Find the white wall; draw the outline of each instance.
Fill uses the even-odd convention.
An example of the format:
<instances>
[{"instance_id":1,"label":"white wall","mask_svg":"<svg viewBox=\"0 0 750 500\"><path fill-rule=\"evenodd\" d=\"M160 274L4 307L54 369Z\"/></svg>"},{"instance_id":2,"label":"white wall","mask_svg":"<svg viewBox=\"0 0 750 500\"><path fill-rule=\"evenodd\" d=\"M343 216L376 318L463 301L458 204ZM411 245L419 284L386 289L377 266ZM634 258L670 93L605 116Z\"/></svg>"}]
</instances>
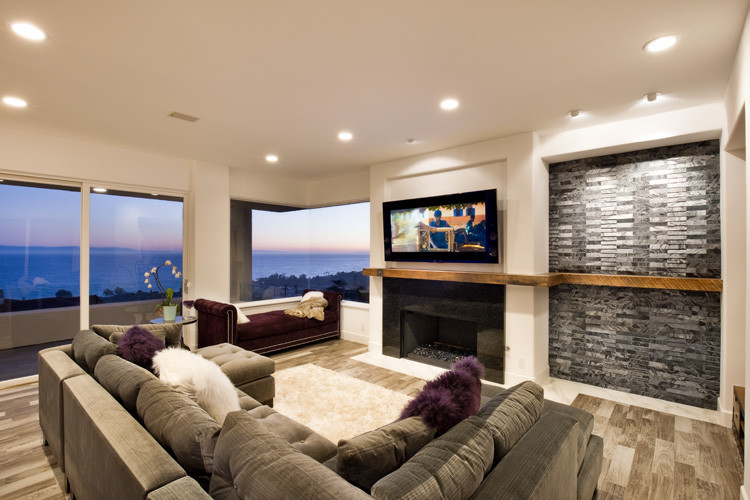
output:
<instances>
[{"instance_id":1,"label":"white wall","mask_svg":"<svg viewBox=\"0 0 750 500\"><path fill-rule=\"evenodd\" d=\"M731 158L731 168L741 168L744 162L745 175L744 190L745 197L744 204L745 219L743 228L736 228L745 239L744 270L745 300L744 304L745 312L750 311L750 263L750 230L747 225L750 220L750 200L748 196L750 189L750 175L747 174L746 149L747 144L750 139L750 128L747 123L748 113L750 109L750 11L746 17L742 35L732 72L729 81L725 98L726 130L730 134L736 131L743 132L744 138L735 136L731 138L734 155L727 154L726 158ZM747 368L750 357L750 314L746 313L744 320L744 328L739 327L739 333L744 335L744 387L750 390L750 372ZM741 492L743 498L749 498L747 487L750 482L750 467L745 467L743 484ZM750 458L750 447L745 446L745 464ZM747 414L747 404L744 412Z\"/></svg>"},{"instance_id":2,"label":"white wall","mask_svg":"<svg viewBox=\"0 0 750 500\"><path fill-rule=\"evenodd\" d=\"M542 273L547 271L547 177L545 165L538 159L536 135L527 133L374 165L370 169L371 236L370 266L377 267L520 273ZM382 215L382 202L392 200L493 188L498 189L498 206L501 213L501 264L434 263L386 263L384 259ZM508 286L506 290L506 308L505 325L506 345L511 348L506 354L506 378L509 383L519 380L546 378L548 373L547 358L547 291L533 287ZM369 344L372 351L382 352L382 278L370 278Z\"/></svg>"}]
</instances>

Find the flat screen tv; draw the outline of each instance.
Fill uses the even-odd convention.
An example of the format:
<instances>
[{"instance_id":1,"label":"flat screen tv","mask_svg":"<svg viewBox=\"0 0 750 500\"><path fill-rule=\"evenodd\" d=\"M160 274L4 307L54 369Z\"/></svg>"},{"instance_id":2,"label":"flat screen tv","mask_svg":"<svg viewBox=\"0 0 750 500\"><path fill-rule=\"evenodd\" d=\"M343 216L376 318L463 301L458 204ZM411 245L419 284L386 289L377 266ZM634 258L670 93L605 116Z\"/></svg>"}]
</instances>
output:
<instances>
[{"instance_id":1,"label":"flat screen tv","mask_svg":"<svg viewBox=\"0 0 750 500\"><path fill-rule=\"evenodd\" d=\"M498 263L498 215L495 189L385 202L383 204L385 255L385 261L467 262Z\"/></svg>"}]
</instances>

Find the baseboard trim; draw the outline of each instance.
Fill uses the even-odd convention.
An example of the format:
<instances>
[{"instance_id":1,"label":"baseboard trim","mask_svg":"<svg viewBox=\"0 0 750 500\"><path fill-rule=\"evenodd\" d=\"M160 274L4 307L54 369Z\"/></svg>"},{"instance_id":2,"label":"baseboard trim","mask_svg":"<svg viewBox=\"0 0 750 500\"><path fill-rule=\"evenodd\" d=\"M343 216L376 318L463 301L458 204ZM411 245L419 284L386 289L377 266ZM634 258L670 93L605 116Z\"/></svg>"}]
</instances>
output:
<instances>
[{"instance_id":1,"label":"baseboard trim","mask_svg":"<svg viewBox=\"0 0 750 500\"><path fill-rule=\"evenodd\" d=\"M720 424L725 427L732 427L733 409L732 407L728 408L724 408L722 404L721 398L718 398L718 403L717 407L719 415Z\"/></svg>"},{"instance_id":2,"label":"baseboard trim","mask_svg":"<svg viewBox=\"0 0 750 500\"><path fill-rule=\"evenodd\" d=\"M357 333L353 332L341 331L341 339L351 341L362 344L367 345L369 344L370 339L368 334Z\"/></svg>"},{"instance_id":3,"label":"baseboard trim","mask_svg":"<svg viewBox=\"0 0 750 500\"><path fill-rule=\"evenodd\" d=\"M2 381L0 381L0 389L4 389L17 386L33 383L38 381L38 375L33 375L29 376L23 377Z\"/></svg>"}]
</instances>

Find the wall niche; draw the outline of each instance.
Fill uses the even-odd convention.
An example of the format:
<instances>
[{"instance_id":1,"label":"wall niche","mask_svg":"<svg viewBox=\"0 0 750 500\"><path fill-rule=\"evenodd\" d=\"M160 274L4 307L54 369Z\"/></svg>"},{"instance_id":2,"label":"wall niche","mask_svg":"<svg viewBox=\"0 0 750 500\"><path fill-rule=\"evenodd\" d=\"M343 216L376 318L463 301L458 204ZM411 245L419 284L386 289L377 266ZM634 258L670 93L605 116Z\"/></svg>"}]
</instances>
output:
<instances>
[{"instance_id":1,"label":"wall niche","mask_svg":"<svg viewBox=\"0 0 750 500\"><path fill-rule=\"evenodd\" d=\"M720 278L721 263L720 230L719 141L715 140L558 163L549 165L550 271L601 274L633 274L682 277ZM715 410L719 391L720 339L720 293L563 285L550 288L549 361L551 376Z\"/></svg>"}]
</instances>

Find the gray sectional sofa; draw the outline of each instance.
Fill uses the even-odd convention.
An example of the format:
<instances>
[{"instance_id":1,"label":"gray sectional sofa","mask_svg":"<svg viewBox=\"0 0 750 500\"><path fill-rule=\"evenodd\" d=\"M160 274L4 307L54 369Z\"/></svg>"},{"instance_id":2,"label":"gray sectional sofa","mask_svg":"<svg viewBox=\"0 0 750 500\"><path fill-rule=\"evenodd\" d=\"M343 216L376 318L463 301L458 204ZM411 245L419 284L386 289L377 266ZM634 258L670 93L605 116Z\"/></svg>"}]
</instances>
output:
<instances>
[{"instance_id":1,"label":"gray sectional sofa","mask_svg":"<svg viewBox=\"0 0 750 500\"><path fill-rule=\"evenodd\" d=\"M194 401L154 377L151 373L118 357L104 338L90 331L79 332L71 345L39 352L40 424L52 452L59 461L76 499L120 498L321 499L377 498L381 499L488 498L593 498L602 463L602 438L591 434L594 418L586 411L544 400L541 387L529 381L502 392L483 406L477 416L469 417L439 437L416 416L335 444L240 391L240 411L230 412L221 427Z\"/></svg>"}]
</instances>

